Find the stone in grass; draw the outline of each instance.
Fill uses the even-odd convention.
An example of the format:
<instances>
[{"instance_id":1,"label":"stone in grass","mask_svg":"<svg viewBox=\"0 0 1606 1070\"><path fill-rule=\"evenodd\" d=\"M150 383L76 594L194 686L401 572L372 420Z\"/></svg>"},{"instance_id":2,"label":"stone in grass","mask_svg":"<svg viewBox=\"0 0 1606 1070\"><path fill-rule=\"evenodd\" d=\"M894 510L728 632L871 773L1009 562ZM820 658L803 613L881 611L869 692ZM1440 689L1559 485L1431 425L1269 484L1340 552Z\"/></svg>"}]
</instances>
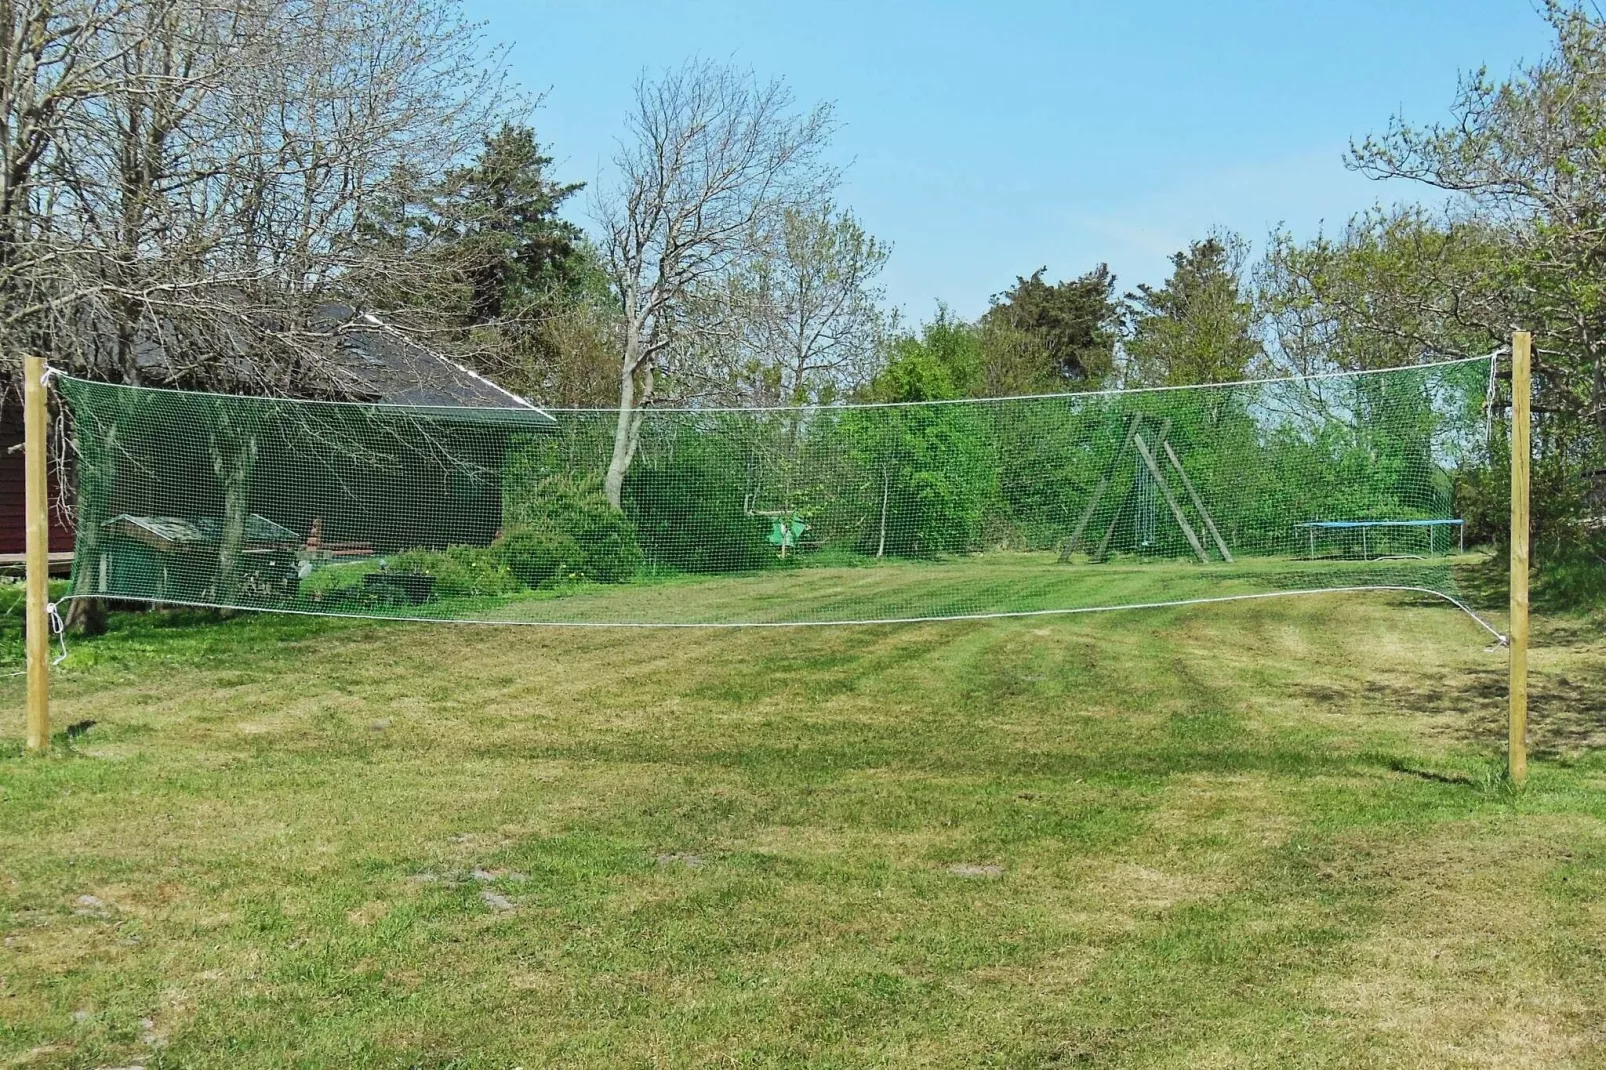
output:
<instances>
[{"instance_id":1,"label":"stone in grass","mask_svg":"<svg viewBox=\"0 0 1606 1070\"><path fill-rule=\"evenodd\" d=\"M660 854L655 856L655 863L661 866L681 865L690 868L699 868L704 865L704 860L696 854L678 852L674 853Z\"/></svg>"},{"instance_id":2,"label":"stone in grass","mask_svg":"<svg viewBox=\"0 0 1606 1070\"><path fill-rule=\"evenodd\" d=\"M78 897L75 901L74 913L83 916L105 917L108 913L107 906L103 900L91 894L86 894Z\"/></svg>"},{"instance_id":3,"label":"stone in grass","mask_svg":"<svg viewBox=\"0 0 1606 1070\"><path fill-rule=\"evenodd\" d=\"M1000 877L1004 872L1004 867L994 864L957 863L947 867L949 873L958 876L971 879Z\"/></svg>"},{"instance_id":4,"label":"stone in grass","mask_svg":"<svg viewBox=\"0 0 1606 1070\"><path fill-rule=\"evenodd\" d=\"M481 899L492 909L499 912L510 911L516 908L516 903L507 897L489 889L481 891Z\"/></svg>"}]
</instances>

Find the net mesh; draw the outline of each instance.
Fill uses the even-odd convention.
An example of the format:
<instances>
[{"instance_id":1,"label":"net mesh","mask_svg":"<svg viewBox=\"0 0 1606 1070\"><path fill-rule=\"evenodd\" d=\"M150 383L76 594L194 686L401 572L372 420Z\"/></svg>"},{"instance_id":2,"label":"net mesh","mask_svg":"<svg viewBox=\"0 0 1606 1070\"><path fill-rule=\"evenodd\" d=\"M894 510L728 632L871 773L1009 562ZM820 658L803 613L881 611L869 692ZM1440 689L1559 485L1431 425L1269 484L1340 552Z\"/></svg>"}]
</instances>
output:
<instances>
[{"instance_id":1,"label":"net mesh","mask_svg":"<svg viewBox=\"0 0 1606 1070\"><path fill-rule=\"evenodd\" d=\"M293 612L499 623L668 626L842 623L1049 613L1345 588L1411 588L1457 599L1456 568L1466 561L1452 503L1453 473L1488 463L1489 357L1392 370L1184 388L914 404L729 410L648 408L622 430L617 410L421 407L253 398L111 385L64 377L56 381L72 422L78 522L71 596ZM616 509L604 481L621 444L629 456Z\"/></svg>"}]
</instances>

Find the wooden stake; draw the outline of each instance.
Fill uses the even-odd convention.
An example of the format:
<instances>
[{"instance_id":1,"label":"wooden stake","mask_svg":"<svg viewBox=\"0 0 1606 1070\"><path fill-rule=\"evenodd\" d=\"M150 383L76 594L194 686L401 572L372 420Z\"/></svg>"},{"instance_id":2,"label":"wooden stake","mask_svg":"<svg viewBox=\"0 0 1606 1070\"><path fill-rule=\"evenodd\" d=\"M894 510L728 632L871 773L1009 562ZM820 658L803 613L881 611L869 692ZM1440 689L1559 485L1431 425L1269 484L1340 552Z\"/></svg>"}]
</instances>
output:
<instances>
[{"instance_id":1,"label":"wooden stake","mask_svg":"<svg viewBox=\"0 0 1606 1070\"><path fill-rule=\"evenodd\" d=\"M1197 535L1183 513L1177 500L1142 436L1139 434L1134 436L1133 443L1141 459L1154 479L1162 494L1163 498L1201 563L1208 564L1209 559Z\"/></svg>"},{"instance_id":2,"label":"wooden stake","mask_svg":"<svg viewBox=\"0 0 1606 1070\"><path fill-rule=\"evenodd\" d=\"M31 356L24 358L24 413L26 552L26 602L27 710L26 743L28 750L41 754L49 745L49 631L46 608L48 600L48 500L46 443L47 403L43 378L45 367L43 359Z\"/></svg>"},{"instance_id":3,"label":"wooden stake","mask_svg":"<svg viewBox=\"0 0 1606 1070\"><path fill-rule=\"evenodd\" d=\"M1509 674L1508 774L1513 785L1523 787L1527 774L1526 729L1527 721L1527 666L1529 619L1531 408L1531 333L1519 330L1512 335L1512 380L1511 485Z\"/></svg>"},{"instance_id":4,"label":"wooden stake","mask_svg":"<svg viewBox=\"0 0 1606 1070\"><path fill-rule=\"evenodd\" d=\"M1169 442L1161 442L1164 453L1170 461L1197 511L1215 542L1225 562L1234 563L1230 550L1205 506L1201 497L1187 475L1176 453Z\"/></svg>"},{"instance_id":5,"label":"wooden stake","mask_svg":"<svg viewBox=\"0 0 1606 1070\"><path fill-rule=\"evenodd\" d=\"M879 559L884 557L886 529L887 523L888 502L890 489L890 476L888 467L883 464L883 494L880 513L880 526L877 552L876 557Z\"/></svg>"}]
</instances>

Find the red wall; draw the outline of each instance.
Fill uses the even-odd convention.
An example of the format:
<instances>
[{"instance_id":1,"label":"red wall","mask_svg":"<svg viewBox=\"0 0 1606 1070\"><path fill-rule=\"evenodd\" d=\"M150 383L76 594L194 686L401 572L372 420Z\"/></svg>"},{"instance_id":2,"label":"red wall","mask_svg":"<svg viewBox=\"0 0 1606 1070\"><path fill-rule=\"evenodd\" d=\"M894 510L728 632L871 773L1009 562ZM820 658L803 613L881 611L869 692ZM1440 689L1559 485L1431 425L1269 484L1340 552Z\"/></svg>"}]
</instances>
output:
<instances>
[{"instance_id":1,"label":"red wall","mask_svg":"<svg viewBox=\"0 0 1606 1070\"><path fill-rule=\"evenodd\" d=\"M0 554L19 554L25 551L25 460L20 444L24 441L20 413L15 405L7 405L0 413ZM50 480L51 512L50 518L49 547L52 552L67 552L73 549L74 534L72 514L62 508L56 472L52 468ZM12 446L19 446L13 453Z\"/></svg>"}]
</instances>

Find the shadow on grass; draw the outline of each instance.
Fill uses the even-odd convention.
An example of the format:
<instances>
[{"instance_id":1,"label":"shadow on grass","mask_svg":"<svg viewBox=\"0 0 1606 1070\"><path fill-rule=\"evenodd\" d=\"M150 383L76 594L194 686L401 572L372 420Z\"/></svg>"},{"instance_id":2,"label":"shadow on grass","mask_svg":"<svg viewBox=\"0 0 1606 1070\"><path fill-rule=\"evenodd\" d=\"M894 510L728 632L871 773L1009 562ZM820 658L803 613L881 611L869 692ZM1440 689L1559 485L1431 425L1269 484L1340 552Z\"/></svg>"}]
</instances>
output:
<instances>
[{"instance_id":1,"label":"shadow on grass","mask_svg":"<svg viewBox=\"0 0 1606 1070\"><path fill-rule=\"evenodd\" d=\"M1368 682L1361 690L1369 701L1399 711L1444 720L1440 732L1452 739L1484 749L1503 745L1508 727L1508 681L1505 669L1471 669L1403 682L1398 679ZM1564 673L1532 673L1529 682L1529 753L1536 758L1556 758L1606 746L1606 670L1571 669ZM1301 692L1313 700L1330 702L1343 696L1329 688L1307 687Z\"/></svg>"}]
</instances>

